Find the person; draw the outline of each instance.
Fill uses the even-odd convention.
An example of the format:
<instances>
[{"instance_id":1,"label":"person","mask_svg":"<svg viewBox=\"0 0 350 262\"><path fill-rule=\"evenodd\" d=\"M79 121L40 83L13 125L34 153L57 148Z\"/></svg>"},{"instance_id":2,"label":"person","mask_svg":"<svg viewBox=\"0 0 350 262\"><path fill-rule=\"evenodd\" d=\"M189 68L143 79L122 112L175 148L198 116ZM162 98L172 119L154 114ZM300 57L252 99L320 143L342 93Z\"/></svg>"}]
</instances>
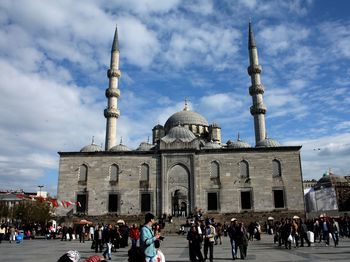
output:
<instances>
[{"instance_id":1,"label":"person","mask_svg":"<svg viewBox=\"0 0 350 262\"><path fill-rule=\"evenodd\" d=\"M215 229L211 224L211 222L208 218L205 223L206 225L204 232L204 260L208 259L208 249L209 251L209 261L211 262L213 261L214 243L214 239L216 232L215 233Z\"/></svg>"},{"instance_id":2,"label":"person","mask_svg":"<svg viewBox=\"0 0 350 262\"><path fill-rule=\"evenodd\" d=\"M89 240L93 241L94 239L94 227L92 224L89 228Z\"/></svg>"},{"instance_id":3,"label":"person","mask_svg":"<svg viewBox=\"0 0 350 262\"><path fill-rule=\"evenodd\" d=\"M136 247L131 247L128 251L128 261L131 262L145 262L146 260L145 254L142 248L140 247L134 246Z\"/></svg>"},{"instance_id":4,"label":"person","mask_svg":"<svg viewBox=\"0 0 350 262\"><path fill-rule=\"evenodd\" d=\"M133 224L133 225L130 231L130 238L132 243L132 247L137 246L137 243L140 238L140 232L138 227L137 224Z\"/></svg>"},{"instance_id":5,"label":"person","mask_svg":"<svg viewBox=\"0 0 350 262\"><path fill-rule=\"evenodd\" d=\"M6 231L6 229L5 224L2 224L0 228L0 243L1 243L5 235Z\"/></svg>"},{"instance_id":6,"label":"person","mask_svg":"<svg viewBox=\"0 0 350 262\"><path fill-rule=\"evenodd\" d=\"M61 230L62 230L61 233L62 233L61 240L62 242L63 240L67 241L67 234L68 230L66 226L67 225L64 225Z\"/></svg>"},{"instance_id":7,"label":"person","mask_svg":"<svg viewBox=\"0 0 350 262\"><path fill-rule=\"evenodd\" d=\"M237 220L236 218L232 218L231 221L231 223L228 229L227 230L228 235L229 235L231 247L232 259L235 260L237 256L237 247L236 243L237 237L236 229L237 225Z\"/></svg>"},{"instance_id":8,"label":"person","mask_svg":"<svg viewBox=\"0 0 350 262\"><path fill-rule=\"evenodd\" d=\"M106 260L102 257L95 255L93 256L91 256L85 259L84 262L106 262Z\"/></svg>"},{"instance_id":9,"label":"person","mask_svg":"<svg viewBox=\"0 0 350 262\"><path fill-rule=\"evenodd\" d=\"M97 225L94 232L94 242L95 254L96 252L97 254L98 250L100 251L98 252L102 252L102 228L103 230L102 226Z\"/></svg>"},{"instance_id":10,"label":"person","mask_svg":"<svg viewBox=\"0 0 350 262\"><path fill-rule=\"evenodd\" d=\"M17 230L16 229L14 226L11 226L9 229L10 236L9 241L10 244L12 241L16 241Z\"/></svg>"},{"instance_id":11,"label":"person","mask_svg":"<svg viewBox=\"0 0 350 262\"><path fill-rule=\"evenodd\" d=\"M146 258L146 262L157 262L157 253L156 249L154 245L154 242L160 238L160 234L158 232L155 236L152 227L156 222L154 215L151 213L147 213L145 216L145 225L142 227L140 237L140 245L142 248L144 252Z\"/></svg>"},{"instance_id":12,"label":"person","mask_svg":"<svg viewBox=\"0 0 350 262\"><path fill-rule=\"evenodd\" d=\"M240 251L240 257L241 259L245 259L247 255L248 239L247 235L247 231L245 227L244 226L243 222L240 222L238 225L236 232L237 234L237 240L236 244L238 247Z\"/></svg>"},{"instance_id":13,"label":"person","mask_svg":"<svg viewBox=\"0 0 350 262\"><path fill-rule=\"evenodd\" d=\"M189 253L190 261L192 262L199 261L203 261L203 256L201 252L201 248L202 238L198 231L198 227L196 224L192 224L191 227L191 228L187 235L187 239L189 242Z\"/></svg>"},{"instance_id":14,"label":"person","mask_svg":"<svg viewBox=\"0 0 350 262\"><path fill-rule=\"evenodd\" d=\"M80 253L78 251L74 250L71 250L69 251L60 257L57 262L78 262L80 259Z\"/></svg>"},{"instance_id":15,"label":"person","mask_svg":"<svg viewBox=\"0 0 350 262\"><path fill-rule=\"evenodd\" d=\"M104 252L103 253L103 258L104 256L105 260L108 255L108 259L111 260L112 238L112 225L107 225L109 226L106 226L103 232L103 243L107 244L106 245L106 248Z\"/></svg>"},{"instance_id":16,"label":"person","mask_svg":"<svg viewBox=\"0 0 350 262\"><path fill-rule=\"evenodd\" d=\"M306 225L302 219L300 221L300 235L301 245L299 246L304 247L304 239L310 248L310 246L311 244L309 240L307 235L308 229Z\"/></svg>"}]
</instances>

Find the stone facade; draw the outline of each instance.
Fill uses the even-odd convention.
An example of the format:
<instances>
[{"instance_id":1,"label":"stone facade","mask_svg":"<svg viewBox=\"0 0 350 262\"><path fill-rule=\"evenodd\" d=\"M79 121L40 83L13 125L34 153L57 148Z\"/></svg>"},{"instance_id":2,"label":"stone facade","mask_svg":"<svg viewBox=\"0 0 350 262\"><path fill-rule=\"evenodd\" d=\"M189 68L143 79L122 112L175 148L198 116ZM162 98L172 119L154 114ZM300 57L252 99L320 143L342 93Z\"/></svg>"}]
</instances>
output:
<instances>
[{"instance_id":1,"label":"stone facade","mask_svg":"<svg viewBox=\"0 0 350 262\"><path fill-rule=\"evenodd\" d=\"M111 67L108 72L109 86L106 92L107 101L106 122L106 144L105 151L98 145L92 144L84 147L78 152L60 152L58 191L58 198L80 203L82 205L69 209L60 207L56 213L61 216L73 213L80 213L91 216L118 215L134 217L147 212L158 214L187 215L198 208L213 216L231 214L254 217L268 213L279 217L293 213L299 215L304 213L304 204L300 152L301 146L282 146L276 141L266 136L265 123L266 106L262 103L264 90L260 80L261 67L258 61L258 54L251 24L249 24L249 50L250 64L247 70L253 84L249 89L253 104L251 108L254 124L256 144L254 148L239 138L235 141L229 140L225 145L221 140L221 127L215 123L209 124L205 118L198 113L190 111L186 100L184 110L171 115L163 126L159 124L152 129L152 144L144 142L134 151L121 143L116 146L116 124L119 114L117 99L120 94L118 83L120 73L112 75L110 70L119 70L119 48L117 30L115 32L111 56Z\"/></svg>"},{"instance_id":2,"label":"stone facade","mask_svg":"<svg viewBox=\"0 0 350 262\"><path fill-rule=\"evenodd\" d=\"M220 149L204 150L186 150L146 152L72 152L60 153L60 171L58 193L59 198L68 199L75 202L79 194L87 196L87 200L85 213L94 216L109 213L109 194L118 194L117 214L122 215L137 215L141 213L141 194L150 194L150 209L143 212L151 211L159 215L164 213L176 215L182 203L186 206L186 214L190 213L197 207L206 212L219 213L225 213L291 211L299 212L304 210L300 161L300 147L281 147L277 148ZM273 190L283 190L284 207L276 208ZM141 165L147 165L149 169L149 178L148 183L142 185L141 174ZM281 176L273 177L272 160L278 160L281 165ZM248 162L249 178L242 178L240 171L240 161ZM250 208L242 209L242 192L250 192ZM110 169L111 165L117 165L119 172L117 181L110 181ZM80 168L83 164L87 167L87 181L79 181ZM211 166L213 162L217 163L219 173L213 177L211 173ZM210 192L214 198L214 209L208 207ZM59 209L60 215L67 213L67 209ZM174 204L176 194L181 196Z\"/></svg>"}]
</instances>

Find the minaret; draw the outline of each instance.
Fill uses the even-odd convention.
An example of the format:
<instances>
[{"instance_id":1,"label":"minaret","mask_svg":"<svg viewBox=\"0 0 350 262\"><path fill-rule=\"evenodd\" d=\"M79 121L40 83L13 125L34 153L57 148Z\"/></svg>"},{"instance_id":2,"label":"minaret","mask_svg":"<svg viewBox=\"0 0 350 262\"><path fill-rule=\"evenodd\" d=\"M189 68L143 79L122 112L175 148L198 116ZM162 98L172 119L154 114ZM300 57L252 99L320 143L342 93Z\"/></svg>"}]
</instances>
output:
<instances>
[{"instance_id":1,"label":"minaret","mask_svg":"<svg viewBox=\"0 0 350 262\"><path fill-rule=\"evenodd\" d=\"M266 108L264 105L263 100L264 88L262 84L261 85L260 74L263 68L259 65L257 48L252 28L251 22L249 22L249 39L248 44L250 65L247 69L249 74L251 78L251 85L249 89L249 93L252 97L253 104L250 108L250 111L254 118L255 139L257 143L262 140L266 138L265 122L265 118Z\"/></svg>"},{"instance_id":2,"label":"minaret","mask_svg":"<svg viewBox=\"0 0 350 262\"><path fill-rule=\"evenodd\" d=\"M118 32L116 26L115 33L111 52L111 56L110 69L106 72L109 79L109 86L105 93L108 101L107 107L104 111L104 115L106 119L106 133L105 150L107 151L111 148L116 145L117 120L119 117L120 113L117 106L118 98L120 95L120 91L118 88L118 82L121 75L119 68L119 51Z\"/></svg>"}]
</instances>

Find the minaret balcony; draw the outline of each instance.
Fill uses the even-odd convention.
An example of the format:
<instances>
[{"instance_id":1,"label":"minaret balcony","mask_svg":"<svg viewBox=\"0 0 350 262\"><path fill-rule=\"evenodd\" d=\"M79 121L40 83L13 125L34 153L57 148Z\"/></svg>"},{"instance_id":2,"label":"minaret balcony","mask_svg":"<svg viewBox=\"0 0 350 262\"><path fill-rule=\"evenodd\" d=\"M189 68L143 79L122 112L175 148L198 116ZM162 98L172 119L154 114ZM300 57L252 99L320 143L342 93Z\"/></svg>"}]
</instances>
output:
<instances>
[{"instance_id":1,"label":"minaret balcony","mask_svg":"<svg viewBox=\"0 0 350 262\"><path fill-rule=\"evenodd\" d=\"M120 89L116 88L108 88L107 90L106 88L105 96L108 98L113 97L117 97L117 99L120 95Z\"/></svg>"},{"instance_id":2,"label":"minaret balcony","mask_svg":"<svg viewBox=\"0 0 350 262\"><path fill-rule=\"evenodd\" d=\"M120 115L120 111L118 109L112 108L106 108L104 111L104 115L106 118L115 117L113 118L118 118Z\"/></svg>"},{"instance_id":3,"label":"minaret balcony","mask_svg":"<svg viewBox=\"0 0 350 262\"><path fill-rule=\"evenodd\" d=\"M121 75L121 71L117 69L108 69L107 74L108 78L114 77L118 77L118 79Z\"/></svg>"},{"instance_id":4,"label":"minaret balcony","mask_svg":"<svg viewBox=\"0 0 350 262\"><path fill-rule=\"evenodd\" d=\"M267 110L265 106L263 105L261 105L255 106L254 105L250 107L250 113L253 115L261 114L265 114Z\"/></svg>"},{"instance_id":5,"label":"minaret balcony","mask_svg":"<svg viewBox=\"0 0 350 262\"><path fill-rule=\"evenodd\" d=\"M247 69L249 75L251 76L253 74L260 74L262 72L262 68L261 65L250 65Z\"/></svg>"},{"instance_id":6,"label":"minaret balcony","mask_svg":"<svg viewBox=\"0 0 350 262\"><path fill-rule=\"evenodd\" d=\"M264 92L264 86L261 84L256 84L249 87L249 93L251 96L259 94L263 94Z\"/></svg>"}]
</instances>

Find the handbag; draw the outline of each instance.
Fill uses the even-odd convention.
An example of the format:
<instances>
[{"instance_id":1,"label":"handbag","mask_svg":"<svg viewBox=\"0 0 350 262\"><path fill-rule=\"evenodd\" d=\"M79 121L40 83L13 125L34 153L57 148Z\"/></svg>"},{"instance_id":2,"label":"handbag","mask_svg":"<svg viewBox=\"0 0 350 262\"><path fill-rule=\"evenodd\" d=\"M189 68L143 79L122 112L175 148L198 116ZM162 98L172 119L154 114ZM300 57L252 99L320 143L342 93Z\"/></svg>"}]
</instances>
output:
<instances>
[{"instance_id":1,"label":"handbag","mask_svg":"<svg viewBox=\"0 0 350 262\"><path fill-rule=\"evenodd\" d=\"M293 238L291 234L288 236L288 241L291 242L293 241Z\"/></svg>"}]
</instances>

